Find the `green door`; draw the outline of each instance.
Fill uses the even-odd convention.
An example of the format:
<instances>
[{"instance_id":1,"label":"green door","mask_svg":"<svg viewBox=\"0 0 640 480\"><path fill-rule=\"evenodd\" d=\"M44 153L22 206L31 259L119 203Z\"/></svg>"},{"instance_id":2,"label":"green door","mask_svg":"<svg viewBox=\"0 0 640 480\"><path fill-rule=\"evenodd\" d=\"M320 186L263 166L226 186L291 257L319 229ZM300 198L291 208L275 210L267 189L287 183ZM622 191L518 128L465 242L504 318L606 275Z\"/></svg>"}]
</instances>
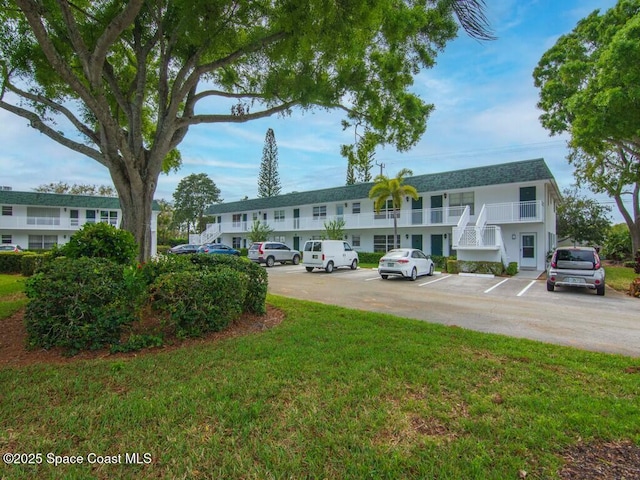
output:
<instances>
[{"instance_id":1,"label":"green door","mask_svg":"<svg viewBox=\"0 0 640 480\"><path fill-rule=\"evenodd\" d=\"M432 224L439 224L443 223L443 195L437 195L435 196L431 196L430 202L431 214L431 220L430 218Z\"/></svg>"},{"instance_id":2,"label":"green door","mask_svg":"<svg viewBox=\"0 0 640 480\"><path fill-rule=\"evenodd\" d=\"M423 236L421 235L412 235L411 240L412 249L413 248L422 250L423 248Z\"/></svg>"},{"instance_id":3,"label":"green door","mask_svg":"<svg viewBox=\"0 0 640 480\"><path fill-rule=\"evenodd\" d=\"M300 239L298 236L294 236L293 239L293 248L294 250L298 250L300 249L299 247L300 243Z\"/></svg>"},{"instance_id":4,"label":"green door","mask_svg":"<svg viewBox=\"0 0 640 480\"><path fill-rule=\"evenodd\" d=\"M443 256L443 237L442 233L437 235L431 235L431 255L438 256Z\"/></svg>"},{"instance_id":5,"label":"green door","mask_svg":"<svg viewBox=\"0 0 640 480\"><path fill-rule=\"evenodd\" d=\"M529 218L536 217L536 186L530 187L520 187L520 218Z\"/></svg>"}]
</instances>

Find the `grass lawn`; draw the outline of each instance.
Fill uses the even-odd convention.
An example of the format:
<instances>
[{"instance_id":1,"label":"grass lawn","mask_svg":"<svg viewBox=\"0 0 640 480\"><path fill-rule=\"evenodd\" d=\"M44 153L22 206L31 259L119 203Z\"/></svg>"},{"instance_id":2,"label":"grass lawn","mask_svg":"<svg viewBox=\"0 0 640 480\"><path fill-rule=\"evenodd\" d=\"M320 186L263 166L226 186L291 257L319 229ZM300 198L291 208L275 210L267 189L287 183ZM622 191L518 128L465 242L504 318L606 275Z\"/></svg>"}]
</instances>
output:
<instances>
[{"instance_id":1,"label":"grass lawn","mask_svg":"<svg viewBox=\"0 0 640 480\"><path fill-rule=\"evenodd\" d=\"M532 478L556 478L565 449L580 443L630 441L640 444L640 360L549 345L379 314L357 311L269 295L269 303L286 311L286 318L280 326L260 333L180 350L126 359L84 361L65 365L0 368L0 442L2 452L43 453L41 465L0 465L0 477L15 479L48 478L367 478L516 479L522 469ZM51 465L46 454L83 457L83 465ZM126 454L141 453L140 464L125 464ZM86 463L99 458L123 463Z\"/></svg>"},{"instance_id":2,"label":"grass lawn","mask_svg":"<svg viewBox=\"0 0 640 480\"><path fill-rule=\"evenodd\" d=\"M636 278L640 277L640 275L636 274L633 268L631 268L620 266L605 266L605 281L607 285L619 291L628 292L631 282Z\"/></svg>"},{"instance_id":3,"label":"grass lawn","mask_svg":"<svg viewBox=\"0 0 640 480\"><path fill-rule=\"evenodd\" d=\"M26 305L27 300L23 292L25 277L18 275L0 275L0 319L8 317Z\"/></svg>"}]
</instances>

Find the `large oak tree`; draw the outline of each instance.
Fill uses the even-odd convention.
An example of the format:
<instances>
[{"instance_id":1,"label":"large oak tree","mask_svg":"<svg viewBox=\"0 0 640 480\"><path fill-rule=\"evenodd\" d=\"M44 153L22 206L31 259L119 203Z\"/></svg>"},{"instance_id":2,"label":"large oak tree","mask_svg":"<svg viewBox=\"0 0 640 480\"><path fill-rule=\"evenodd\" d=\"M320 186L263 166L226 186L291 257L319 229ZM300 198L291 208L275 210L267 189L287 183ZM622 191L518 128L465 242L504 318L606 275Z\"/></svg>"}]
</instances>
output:
<instances>
[{"instance_id":1,"label":"large oak tree","mask_svg":"<svg viewBox=\"0 0 640 480\"><path fill-rule=\"evenodd\" d=\"M542 124L552 134L569 133L571 152L567 160L575 167L575 175L579 185L587 185L595 193L605 193L614 198L631 234L634 251L640 248L640 0L619 0L615 6L602 14L598 9L579 22L573 31L559 38L555 45L544 54L533 74L536 86L540 88L539 107L545 112L540 116Z\"/></svg>"},{"instance_id":2,"label":"large oak tree","mask_svg":"<svg viewBox=\"0 0 640 480\"><path fill-rule=\"evenodd\" d=\"M436 54L457 32L456 16L467 32L482 39L488 36L482 0L101 0L0 0L0 107L28 120L31 126L61 144L99 162L109 170L123 209L123 227L132 232L139 244L141 261L150 255L150 222L153 197L160 173L180 166L178 147L191 126L204 123L243 122L300 109L321 108L343 110L347 124L360 124L379 135L380 142L404 150L414 145L424 131L431 106L410 91L414 76L421 68L433 66Z\"/></svg>"}]
</instances>

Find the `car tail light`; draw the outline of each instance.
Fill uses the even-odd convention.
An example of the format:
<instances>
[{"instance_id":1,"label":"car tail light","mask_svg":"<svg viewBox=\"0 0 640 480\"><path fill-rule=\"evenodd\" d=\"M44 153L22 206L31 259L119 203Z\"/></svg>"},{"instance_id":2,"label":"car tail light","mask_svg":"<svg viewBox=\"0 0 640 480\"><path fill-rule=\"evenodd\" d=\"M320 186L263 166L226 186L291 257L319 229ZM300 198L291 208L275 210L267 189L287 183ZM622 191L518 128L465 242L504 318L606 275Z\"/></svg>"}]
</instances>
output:
<instances>
[{"instance_id":1,"label":"car tail light","mask_svg":"<svg viewBox=\"0 0 640 480\"><path fill-rule=\"evenodd\" d=\"M597 270L601 268L601 263L599 258L596 254L594 264L594 270Z\"/></svg>"},{"instance_id":2,"label":"car tail light","mask_svg":"<svg viewBox=\"0 0 640 480\"><path fill-rule=\"evenodd\" d=\"M379 261L380 264L384 263L386 260L385 258L381 258Z\"/></svg>"},{"instance_id":3,"label":"car tail light","mask_svg":"<svg viewBox=\"0 0 640 480\"><path fill-rule=\"evenodd\" d=\"M260 255L264 254L264 251L263 244L260 244L259 247L259 253Z\"/></svg>"},{"instance_id":4,"label":"car tail light","mask_svg":"<svg viewBox=\"0 0 640 480\"><path fill-rule=\"evenodd\" d=\"M409 259L400 259L396 261L398 262L396 263L405 264L409 263Z\"/></svg>"},{"instance_id":5,"label":"car tail light","mask_svg":"<svg viewBox=\"0 0 640 480\"><path fill-rule=\"evenodd\" d=\"M322 254L322 261L326 260L325 259L325 254Z\"/></svg>"},{"instance_id":6,"label":"car tail light","mask_svg":"<svg viewBox=\"0 0 640 480\"><path fill-rule=\"evenodd\" d=\"M556 254L554 254L551 260L551 267L553 268L557 268L557 259Z\"/></svg>"}]
</instances>

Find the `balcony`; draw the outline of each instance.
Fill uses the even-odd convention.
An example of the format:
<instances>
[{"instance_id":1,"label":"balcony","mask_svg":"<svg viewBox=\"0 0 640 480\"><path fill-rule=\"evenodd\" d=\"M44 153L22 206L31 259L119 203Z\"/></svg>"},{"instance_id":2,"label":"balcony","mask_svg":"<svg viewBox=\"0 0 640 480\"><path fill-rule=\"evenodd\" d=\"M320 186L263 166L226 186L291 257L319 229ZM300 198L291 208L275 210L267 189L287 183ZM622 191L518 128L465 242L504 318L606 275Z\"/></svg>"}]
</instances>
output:
<instances>
[{"instance_id":1,"label":"balcony","mask_svg":"<svg viewBox=\"0 0 640 480\"><path fill-rule=\"evenodd\" d=\"M457 227L453 227L453 239L459 238L456 244L454 241L453 248L457 250L467 249L468 250L496 250L501 249L503 242L500 226L490 225L483 228L472 226L468 226L461 229Z\"/></svg>"},{"instance_id":2,"label":"balcony","mask_svg":"<svg viewBox=\"0 0 640 480\"><path fill-rule=\"evenodd\" d=\"M0 216L0 228L8 230L21 230L44 231L77 231L87 223L96 223L96 221L83 219L56 217L40 217L14 215L10 216ZM119 227L119 221L104 222Z\"/></svg>"},{"instance_id":3,"label":"balcony","mask_svg":"<svg viewBox=\"0 0 640 480\"><path fill-rule=\"evenodd\" d=\"M485 205L486 213L486 224L528 223L544 221L544 211L542 201L537 200L535 201L516 202L487 204Z\"/></svg>"}]
</instances>

